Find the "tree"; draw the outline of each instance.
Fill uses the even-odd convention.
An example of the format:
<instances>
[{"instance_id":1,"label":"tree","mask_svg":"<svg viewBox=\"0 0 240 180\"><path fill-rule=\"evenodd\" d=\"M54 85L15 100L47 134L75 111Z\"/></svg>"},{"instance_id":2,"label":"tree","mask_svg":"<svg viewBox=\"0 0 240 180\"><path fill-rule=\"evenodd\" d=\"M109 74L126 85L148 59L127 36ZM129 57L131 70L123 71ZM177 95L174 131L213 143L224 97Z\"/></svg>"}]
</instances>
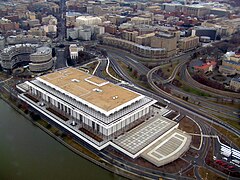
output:
<instances>
[{"instance_id":1,"label":"tree","mask_svg":"<svg viewBox=\"0 0 240 180\"><path fill-rule=\"evenodd\" d=\"M137 70L135 70L133 71L133 75L136 79L138 77L138 73Z\"/></svg>"}]
</instances>

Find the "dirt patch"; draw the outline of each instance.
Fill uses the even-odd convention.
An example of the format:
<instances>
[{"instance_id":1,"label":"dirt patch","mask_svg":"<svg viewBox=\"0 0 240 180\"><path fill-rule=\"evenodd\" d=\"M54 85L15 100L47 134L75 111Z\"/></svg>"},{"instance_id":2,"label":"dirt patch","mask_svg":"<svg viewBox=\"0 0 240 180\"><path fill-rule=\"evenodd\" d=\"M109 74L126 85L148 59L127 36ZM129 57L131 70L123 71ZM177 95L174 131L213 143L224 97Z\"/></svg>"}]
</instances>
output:
<instances>
[{"instance_id":1,"label":"dirt patch","mask_svg":"<svg viewBox=\"0 0 240 180\"><path fill-rule=\"evenodd\" d=\"M199 134L199 136L197 135L193 135L192 138L192 144L191 142L192 146L193 146L197 148L199 147L201 139L200 134L200 130L196 123L189 118L185 116L183 119L182 118L179 124L179 129L188 133Z\"/></svg>"},{"instance_id":2,"label":"dirt patch","mask_svg":"<svg viewBox=\"0 0 240 180\"><path fill-rule=\"evenodd\" d=\"M165 117L172 120L179 114L176 112L172 112L170 113L166 116Z\"/></svg>"},{"instance_id":3,"label":"dirt patch","mask_svg":"<svg viewBox=\"0 0 240 180\"><path fill-rule=\"evenodd\" d=\"M192 168L182 174L184 176L190 177L195 179L197 178L194 178L194 169Z\"/></svg>"}]
</instances>

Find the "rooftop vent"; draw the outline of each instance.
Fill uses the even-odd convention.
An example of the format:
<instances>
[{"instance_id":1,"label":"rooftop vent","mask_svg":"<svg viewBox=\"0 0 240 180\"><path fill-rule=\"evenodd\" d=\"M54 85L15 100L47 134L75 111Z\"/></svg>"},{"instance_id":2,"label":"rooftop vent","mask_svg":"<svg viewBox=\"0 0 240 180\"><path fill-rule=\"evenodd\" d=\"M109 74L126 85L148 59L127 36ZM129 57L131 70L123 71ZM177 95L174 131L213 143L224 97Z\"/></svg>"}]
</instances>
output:
<instances>
[{"instance_id":1,"label":"rooftop vent","mask_svg":"<svg viewBox=\"0 0 240 180\"><path fill-rule=\"evenodd\" d=\"M79 83L80 81L76 79L73 79L70 81L74 82Z\"/></svg>"},{"instance_id":2,"label":"rooftop vent","mask_svg":"<svg viewBox=\"0 0 240 180\"><path fill-rule=\"evenodd\" d=\"M94 88L93 91L96 92L102 92L102 90L97 88Z\"/></svg>"},{"instance_id":3,"label":"rooftop vent","mask_svg":"<svg viewBox=\"0 0 240 180\"><path fill-rule=\"evenodd\" d=\"M114 100L118 98L118 96L113 96L112 99Z\"/></svg>"}]
</instances>

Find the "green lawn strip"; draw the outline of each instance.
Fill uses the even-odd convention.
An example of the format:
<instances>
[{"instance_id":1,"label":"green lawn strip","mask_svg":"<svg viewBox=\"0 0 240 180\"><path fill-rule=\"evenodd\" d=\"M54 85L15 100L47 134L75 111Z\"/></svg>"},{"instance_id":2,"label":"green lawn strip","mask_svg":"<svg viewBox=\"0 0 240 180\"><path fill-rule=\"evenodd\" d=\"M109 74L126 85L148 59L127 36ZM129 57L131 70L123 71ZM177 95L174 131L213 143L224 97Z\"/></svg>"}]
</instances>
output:
<instances>
[{"instance_id":1,"label":"green lawn strip","mask_svg":"<svg viewBox=\"0 0 240 180\"><path fill-rule=\"evenodd\" d=\"M64 136L63 138L64 142L65 142L70 145L74 148L90 157L96 160L100 160L100 158L96 155L84 147L82 146L70 137L68 136Z\"/></svg>"},{"instance_id":2,"label":"green lawn strip","mask_svg":"<svg viewBox=\"0 0 240 180\"><path fill-rule=\"evenodd\" d=\"M234 121L220 116L214 115L216 117L220 119L226 123L230 125L239 130L240 130L240 122Z\"/></svg>"},{"instance_id":3,"label":"green lawn strip","mask_svg":"<svg viewBox=\"0 0 240 180\"><path fill-rule=\"evenodd\" d=\"M118 79L122 80L122 78L115 72L113 68L109 66L109 70L108 68L110 74Z\"/></svg>"},{"instance_id":4,"label":"green lawn strip","mask_svg":"<svg viewBox=\"0 0 240 180\"><path fill-rule=\"evenodd\" d=\"M162 71L164 74L165 75L168 77L170 77L170 76L175 68L179 63L178 62L174 62L174 64L173 62L171 67L171 64L168 64L164 65L161 67Z\"/></svg>"},{"instance_id":5,"label":"green lawn strip","mask_svg":"<svg viewBox=\"0 0 240 180\"><path fill-rule=\"evenodd\" d=\"M227 130L226 129L214 124L211 124L211 126L215 128L218 132L227 138L231 141L237 146L240 147L240 144L239 137L235 134L231 132L230 132ZM209 122L208 124L210 124Z\"/></svg>"},{"instance_id":6,"label":"green lawn strip","mask_svg":"<svg viewBox=\"0 0 240 180\"><path fill-rule=\"evenodd\" d=\"M188 92L199 96L210 97L211 97L211 95L202 91L191 87L186 85L183 85L182 89L186 92Z\"/></svg>"},{"instance_id":7,"label":"green lawn strip","mask_svg":"<svg viewBox=\"0 0 240 180\"><path fill-rule=\"evenodd\" d=\"M94 61L86 65L81 66L80 68L86 69L89 70L89 74L92 74L98 63L98 61Z\"/></svg>"},{"instance_id":8,"label":"green lawn strip","mask_svg":"<svg viewBox=\"0 0 240 180\"><path fill-rule=\"evenodd\" d=\"M240 104L226 103L228 102L224 103L226 102L221 102L211 101L217 104L225 105L225 106L234 108L239 109L240 109Z\"/></svg>"},{"instance_id":9,"label":"green lawn strip","mask_svg":"<svg viewBox=\"0 0 240 180\"><path fill-rule=\"evenodd\" d=\"M140 86L151 90L152 89L149 85L149 84L142 81L138 80L138 78L134 76L133 72L134 70L131 71L126 64L121 61L118 61L119 66L120 65L124 72L128 73L128 74L131 78L134 83L139 85Z\"/></svg>"}]
</instances>

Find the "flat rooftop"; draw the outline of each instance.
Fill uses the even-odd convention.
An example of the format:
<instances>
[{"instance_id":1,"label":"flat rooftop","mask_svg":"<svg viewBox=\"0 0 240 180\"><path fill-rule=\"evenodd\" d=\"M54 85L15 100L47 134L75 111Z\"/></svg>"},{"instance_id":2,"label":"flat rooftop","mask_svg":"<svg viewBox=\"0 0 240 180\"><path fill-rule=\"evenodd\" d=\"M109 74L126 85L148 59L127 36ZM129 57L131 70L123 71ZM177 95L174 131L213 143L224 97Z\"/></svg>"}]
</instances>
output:
<instances>
[{"instance_id":1,"label":"flat rooftop","mask_svg":"<svg viewBox=\"0 0 240 180\"><path fill-rule=\"evenodd\" d=\"M189 149L191 141L191 136L178 129L174 129L174 130L168 133L161 138L142 153L141 156L142 157L158 167L169 163L172 162L177 159L185 152Z\"/></svg>"},{"instance_id":2,"label":"flat rooftop","mask_svg":"<svg viewBox=\"0 0 240 180\"><path fill-rule=\"evenodd\" d=\"M144 96L122 87L121 87L103 79L93 76L75 68L69 68L58 71L39 77L36 79L46 84L51 87L56 89L61 92L67 94L71 96L78 101L96 110L108 115L129 105L143 98Z\"/></svg>"},{"instance_id":3,"label":"flat rooftop","mask_svg":"<svg viewBox=\"0 0 240 180\"><path fill-rule=\"evenodd\" d=\"M147 146L177 124L177 123L166 118L158 115L148 120L130 131L126 133L114 140L114 143L133 155L138 153Z\"/></svg>"}]
</instances>

